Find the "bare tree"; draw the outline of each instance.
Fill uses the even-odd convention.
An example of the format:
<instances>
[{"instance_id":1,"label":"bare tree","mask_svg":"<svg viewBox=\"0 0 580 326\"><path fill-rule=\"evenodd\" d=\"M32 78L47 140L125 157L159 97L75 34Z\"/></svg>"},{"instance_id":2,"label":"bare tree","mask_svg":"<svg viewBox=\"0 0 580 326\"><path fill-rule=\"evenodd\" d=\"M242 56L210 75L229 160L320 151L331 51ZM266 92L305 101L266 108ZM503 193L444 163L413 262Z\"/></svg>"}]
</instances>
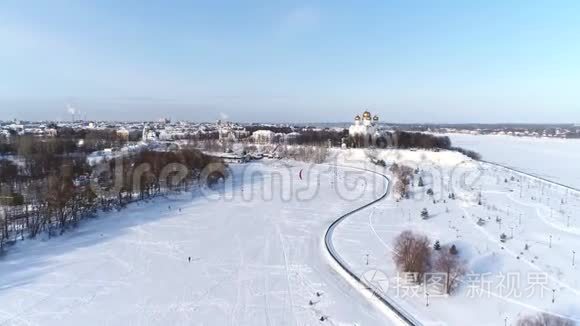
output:
<instances>
[{"instance_id":1,"label":"bare tree","mask_svg":"<svg viewBox=\"0 0 580 326\"><path fill-rule=\"evenodd\" d=\"M416 234L408 230L402 232L395 240L394 249L395 253L393 258L398 269L406 273L414 273L416 282L421 283L425 273L428 269L431 255L430 246L430 241L425 235Z\"/></svg>"},{"instance_id":2,"label":"bare tree","mask_svg":"<svg viewBox=\"0 0 580 326\"><path fill-rule=\"evenodd\" d=\"M545 313L539 313L541 314L530 316L524 317L517 322L517 326L573 326L576 324L574 321L557 316L552 315Z\"/></svg>"},{"instance_id":3,"label":"bare tree","mask_svg":"<svg viewBox=\"0 0 580 326\"><path fill-rule=\"evenodd\" d=\"M445 290L447 294L451 294L456 288L458 284L460 278L465 275L466 271L465 262L459 258L459 256L452 253L452 251L447 248L442 248L444 249L439 251L434 263L434 267L437 271L445 274Z\"/></svg>"},{"instance_id":4,"label":"bare tree","mask_svg":"<svg viewBox=\"0 0 580 326\"><path fill-rule=\"evenodd\" d=\"M413 169L407 166L394 163L391 165L390 170L393 174L395 176L396 180L394 187L395 195L400 198L408 198L409 187L411 183L411 179L413 175Z\"/></svg>"},{"instance_id":5,"label":"bare tree","mask_svg":"<svg viewBox=\"0 0 580 326\"><path fill-rule=\"evenodd\" d=\"M408 186L401 180L397 180L395 183L394 188L395 194L397 198L406 198L408 193Z\"/></svg>"}]
</instances>

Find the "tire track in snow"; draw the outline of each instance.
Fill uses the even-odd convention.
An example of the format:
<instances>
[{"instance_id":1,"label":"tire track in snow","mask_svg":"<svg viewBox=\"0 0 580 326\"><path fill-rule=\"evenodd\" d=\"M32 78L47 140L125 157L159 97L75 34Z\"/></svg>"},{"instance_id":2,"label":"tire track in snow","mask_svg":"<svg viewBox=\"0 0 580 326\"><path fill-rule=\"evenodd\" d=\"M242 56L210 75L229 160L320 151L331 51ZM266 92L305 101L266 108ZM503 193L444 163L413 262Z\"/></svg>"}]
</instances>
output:
<instances>
[{"instance_id":1,"label":"tire track in snow","mask_svg":"<svg viewBox=\"0 0 580 326\"><path fill-rule=\"evenodd\" d=\"M290 301L291 313L292 318L295 325L298 325L295 317L294 306L293 295L291 287L290 272L290 270L288 264L288 259L285 245L284 244L284 240L279 228L277 224L276 226L276 231L279 237L283 254L284 262L286 273L287 283L288 293Z\"/></svg>"}]
</instances>

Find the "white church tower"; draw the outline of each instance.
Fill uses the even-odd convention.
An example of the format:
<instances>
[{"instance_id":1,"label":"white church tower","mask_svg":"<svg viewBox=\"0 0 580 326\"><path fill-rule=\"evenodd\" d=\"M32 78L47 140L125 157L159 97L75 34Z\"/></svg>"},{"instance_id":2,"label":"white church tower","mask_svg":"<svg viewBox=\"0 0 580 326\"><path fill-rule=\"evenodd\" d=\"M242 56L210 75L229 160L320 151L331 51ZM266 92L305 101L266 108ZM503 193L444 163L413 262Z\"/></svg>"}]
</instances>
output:
<instances>
[{"instance_id":1,"label":"white church tower","mask_svg":"<svg viewBox=\"0 0 580 326\"><path fill-rule=\"evenodd\" d=\"M379 138L380 134L378 128L379 117L376 115L373 117L369 111L365 111L362 115L362 119L359 115L355 116L354 124L349 127L349 135L352 137L359 136L370 137L373 139Z\"/></svg>"}]
</instances>

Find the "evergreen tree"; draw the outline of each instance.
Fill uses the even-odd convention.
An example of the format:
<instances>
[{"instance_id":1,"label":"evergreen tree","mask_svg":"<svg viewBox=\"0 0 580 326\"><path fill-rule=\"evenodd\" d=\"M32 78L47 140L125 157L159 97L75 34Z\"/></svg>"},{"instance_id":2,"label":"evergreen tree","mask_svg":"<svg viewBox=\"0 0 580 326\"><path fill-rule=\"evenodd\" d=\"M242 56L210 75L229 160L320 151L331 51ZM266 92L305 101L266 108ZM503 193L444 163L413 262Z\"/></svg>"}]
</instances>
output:
<instances>
[{"instance_id":1,"label":"evergreen tree","mask_svg":"<svg viewBox=\"0 0 580 326\"><path fill-rule=\"evenodd\" d=\"M441 250L441 246L439 240L437 240L434 245L434 250L438 251Z\"/></svg>"},{"instance_id":2,"label":"evergreen tree","mask_svg":"<svg viewBox=\"0 0 580 326\"><path fill-rule=\"evenodd\" d=\"M504 233L503 232L500 236L500 241L502 242L506 242L507 240L507 235Z\"/></svg>"},{"instance_id":3,"label":"evergreen tree","mask_svg":"<svg viewBox=\"0 0 580 326\"><path fill-rule=\"evenodd\" d=\"M429 217L429 213L427 209L425 207L421 212L421 216L423 219L427 219Z\"/></svg>"},{"instance_id":4,"label":"evergreen tree","mask_svg":"<svg viewBox=\"0 0 580 326\"><path fill-rule=\"evenodd\" d=\"M449 252L453 255L457 255L458 253L458 251L455 245L452 245L449 250Z\"/></svg>"}]
</instances>

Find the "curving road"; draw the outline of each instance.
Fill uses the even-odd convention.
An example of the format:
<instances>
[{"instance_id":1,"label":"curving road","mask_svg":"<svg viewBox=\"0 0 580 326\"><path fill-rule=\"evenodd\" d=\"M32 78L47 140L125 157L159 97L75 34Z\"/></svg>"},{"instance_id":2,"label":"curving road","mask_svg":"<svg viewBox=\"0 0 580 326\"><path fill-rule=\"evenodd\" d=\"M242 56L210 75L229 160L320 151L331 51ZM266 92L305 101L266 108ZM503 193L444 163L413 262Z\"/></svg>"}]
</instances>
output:
<instances>
[{"instance_id":1,"label":"curving road","mask_svg":"<svg viewBox=\"0 0 580 326\"><path fill-rule=\"evenodd\" d=\"M327 230L324 237L325 246L329 254L342 270L344 272L370 294L386 307L389 311L393 313L400 324L418 326L422 325L421 323L385 295L374 290L355 273L352 270L336 250L333 243L333 237L334 231L346 218L367 208L386 198L390 192L391 186L390 179L384 174L374 171L360 168L348 167L348 168L360 170L367 172L373 173L385 179L387 184L385 191L380 197L341 216L330 225Z\"/></svg>"}]
</instances>

